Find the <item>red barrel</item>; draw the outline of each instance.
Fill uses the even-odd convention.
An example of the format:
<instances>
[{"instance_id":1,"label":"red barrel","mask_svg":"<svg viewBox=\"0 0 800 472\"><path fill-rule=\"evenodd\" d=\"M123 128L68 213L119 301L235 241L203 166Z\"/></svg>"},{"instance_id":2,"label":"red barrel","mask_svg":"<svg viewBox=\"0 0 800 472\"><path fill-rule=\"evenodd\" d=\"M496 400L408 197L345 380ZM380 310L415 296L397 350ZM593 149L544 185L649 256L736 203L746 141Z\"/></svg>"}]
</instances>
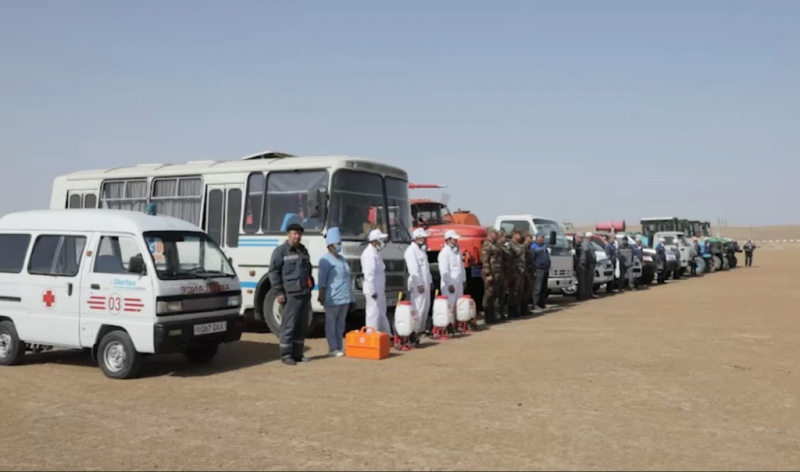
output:
<instances>
[{"instance_id":1,"label":"red barrel","mask_svg":"<svg viewBox=\"0 0 800 472\"><path fill-rule=\"evenodd\" d=\"M596 227L596 231L619 232L626 232L626 224L624 220L616 220L614 221L597 223Z\"/></svg>"}]
</instances>

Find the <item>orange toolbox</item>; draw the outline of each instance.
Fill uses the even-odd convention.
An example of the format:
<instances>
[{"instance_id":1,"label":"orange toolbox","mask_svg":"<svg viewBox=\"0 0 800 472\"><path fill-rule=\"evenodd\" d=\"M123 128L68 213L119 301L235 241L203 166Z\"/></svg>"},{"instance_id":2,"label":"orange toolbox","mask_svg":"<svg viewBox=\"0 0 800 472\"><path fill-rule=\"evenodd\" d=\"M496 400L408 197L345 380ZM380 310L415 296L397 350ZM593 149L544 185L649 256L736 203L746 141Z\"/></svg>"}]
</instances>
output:
<instances>
[{"instance_id":1,"label":"orange toolbox","mask_svg":"<svg viewBox=\"0 0 800 472\"><path fill-rule=\"evenodd\" d=\"M347 358L354 358L374 360L381 360L389 357L390 349L390 336L385 333L379 332L369 327L364 327L360 330L348 332L345 339L345 350Z\"/></svg>"}]
</instances>

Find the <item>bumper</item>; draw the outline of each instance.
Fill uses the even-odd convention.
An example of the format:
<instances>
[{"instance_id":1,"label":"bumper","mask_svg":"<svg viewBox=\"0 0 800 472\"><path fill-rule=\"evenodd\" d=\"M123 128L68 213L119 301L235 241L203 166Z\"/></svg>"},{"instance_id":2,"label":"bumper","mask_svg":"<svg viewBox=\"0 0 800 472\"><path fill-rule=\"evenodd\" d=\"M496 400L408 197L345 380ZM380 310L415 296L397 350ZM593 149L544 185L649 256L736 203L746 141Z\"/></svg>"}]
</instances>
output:
<instances>
[{"instance_id":1,"label":"bumper","mask_svg":"<svg viewBox=\"0 0 800 472\"><path fill-rule=\"evenodd\" d=\"M196 318L188 320L162 322L154 324L154 354L167 354L183 352L188 347L209 344L219 344L232 342L240 340L245 327L245 317L240 315L228 315L216 316L205 318ZM226 330L222 332L200 335L195 335L194 326L226 321Z\"/></svg>"},{"instance_id":2,"label":"bumper","mask_svg":"<svg viewBox=\"0 0 800 472\"><path fill-rule=\"evenodd\" d=\"M573 277L568 277L564 278L561 277L557 278L548 278L548 290L560 292L562 289L570 287L573 283Z\"/></svg>"},{"instance_id":3,"label":"bumper","mask_svg":"<svg viewBox=\"0 0 800 472\"><path fill-rule=\"evenodd\" d=\"M593 283L598 284L606 283L614 279L614 271L610 269L605 270L596 269L593 281Z\"/></svg>"}]
</instances>

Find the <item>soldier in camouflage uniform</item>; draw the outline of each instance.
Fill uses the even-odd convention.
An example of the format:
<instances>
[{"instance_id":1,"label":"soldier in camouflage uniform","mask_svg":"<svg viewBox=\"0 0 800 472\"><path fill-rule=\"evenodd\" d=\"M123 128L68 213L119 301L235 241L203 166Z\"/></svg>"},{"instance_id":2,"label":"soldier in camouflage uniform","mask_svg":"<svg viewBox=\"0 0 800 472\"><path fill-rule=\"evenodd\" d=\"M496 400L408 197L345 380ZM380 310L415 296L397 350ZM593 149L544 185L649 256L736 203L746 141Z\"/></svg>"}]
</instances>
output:
<instances>
[{"instance_id":1,"label":"soldier in camouflage uniform","mask_svg":"<svg viewBox=\"0 0 800 472\"><path fill-rule=\"evenodd\" d=\"M499 236L498 243L502 253L503 275L502 281L500 285L500 293L498 297L499 304L498 315L504 320L509 317L509 306L511 299L511 282L514 282L514 256L511 249L509 239L506 233L501 231Z\"/></svg>"},{"instance_id":2,"label":"soldier in camouflage uniform","mask_svg":"<svg viewBox=\"0 0 800 472\"><path fill-rule=\"evenodd\" d=\"M533 255L530 250L530 246L533 242L533 235L529 232L524 233L523 247L525 256L525 274L521 296L522 304L522 315L527 316L531 314L530 309L530 304L532 301L532 294L534 285L535 273L535 267L533 261Z\"/></svg>"},{"instance_id":3,"label":"soldier in camouflage uniform","mask_svg":"<svg viewBox=\"0 0 800 472\"><path fill-rule=\"evenodd\" d=\"M508 243L508 251L511 257L508 274L508 300L509 318L518 318L521 313L521 308L522 302L521 295L525 272L525 257L524 250L522 246L522 236L520 231L514 230Z\"/></svg>"},{"instance_id":4,"label":"soldier in camouflage uniform","mask_svg":"<svg viewBox=\"0 0 800 472\"><path fill-rule=\"evenodd\" d=\"M495 306L499 293L500 286L503 277L502 252L497 243L498 233L495 229L490 229L487 234L487 238L483 243L481 252L482 272L482 277L484 284L483 307L484 316L486 324L491 324L497 322L496 306Z\"/></svg>"}]
</instances>

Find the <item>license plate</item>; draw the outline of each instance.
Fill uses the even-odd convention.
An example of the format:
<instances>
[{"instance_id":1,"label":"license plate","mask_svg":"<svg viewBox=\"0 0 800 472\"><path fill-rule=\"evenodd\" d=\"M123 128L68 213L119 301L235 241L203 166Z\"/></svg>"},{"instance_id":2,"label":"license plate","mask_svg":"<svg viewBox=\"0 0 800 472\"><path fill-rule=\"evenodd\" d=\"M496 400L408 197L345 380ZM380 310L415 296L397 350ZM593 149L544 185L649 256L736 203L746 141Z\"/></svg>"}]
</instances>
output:
<instances>
[{"instance_id":1,"label":"license plate","mask_svg":"<svg viewBox=\"0 0 800 472\"><path fill-rule=\"evenodd\" d=\"M211 323L196 325L194 327L194 335L198 336L216 333L225 332L227 329L227 322L223 321L224 322L219 322Z\"/></svg>"}]
</instances>

